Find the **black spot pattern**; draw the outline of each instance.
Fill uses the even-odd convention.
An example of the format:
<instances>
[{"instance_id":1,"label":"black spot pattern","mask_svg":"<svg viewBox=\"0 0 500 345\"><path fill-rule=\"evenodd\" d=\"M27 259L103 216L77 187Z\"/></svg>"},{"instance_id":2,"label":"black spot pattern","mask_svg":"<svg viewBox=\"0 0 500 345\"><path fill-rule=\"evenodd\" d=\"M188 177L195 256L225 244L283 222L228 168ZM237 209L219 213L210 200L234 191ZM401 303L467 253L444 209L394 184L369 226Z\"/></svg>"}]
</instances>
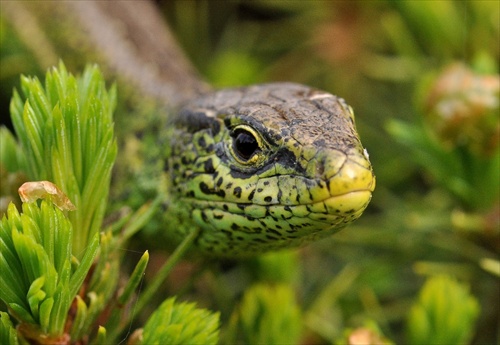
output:
<instances>
[{"instance_id":1,"label":"black spot pattern","mask_svg":"<svg viewBox=\"0 0 500 345\"><path fill-rule=\"evenodd\" d=\"M343 178L342 169L355 166L367 170L366 190L372 190L374 185L370 164L365 156L354 126L352 114L343 100L330 94L301 85L289 83L277 83L217 91L191 101L179 113L176 123L177 128L172 140L172 155L169 159L168 168L172 178L172 196L184 203L192 215L192 221L203 229L196 243L204 251L223 256L248 255L279 248L296 246L328 236L359 217L370 201L368 192L365 200L355 207L329 201L327 208L323 201L332 194L331 188L348 191L352 182L348 180L342 184L330 180ZM248 140L240 135L236 147L249 163L243 164L233 158L230 149L238 135L233 130L242 124L251 127L265 145L256 153L242 152ZM263 159L252 160L258 153Z\"/></svg>"}]
</instances>

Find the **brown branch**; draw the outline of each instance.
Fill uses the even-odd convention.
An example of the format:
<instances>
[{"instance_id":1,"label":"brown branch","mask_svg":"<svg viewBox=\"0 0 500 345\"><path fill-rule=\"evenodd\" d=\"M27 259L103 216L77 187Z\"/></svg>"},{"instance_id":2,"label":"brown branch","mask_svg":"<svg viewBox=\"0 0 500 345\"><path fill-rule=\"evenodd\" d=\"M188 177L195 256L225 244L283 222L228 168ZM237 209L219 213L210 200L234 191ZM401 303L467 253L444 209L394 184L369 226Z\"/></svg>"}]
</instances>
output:
<instances>
[{"instance_id":1,"label":"brown branch","mask_svg":"<svg viewBox=\"0 0 500 345\"><path fill-rule=\"evenodd\" d=\"M47 42L41 44L44 49L33 51L36 57L49 48L55 48L55 56L64 59L71 58L91 60L97 56L100 63L121 80L132 86L135 92L174 107L188 99L210 90L209 85L203 82L175 41L159 11L151 1L58 1L30 2L14 2L4 14L23 40L35 40L33 46L40 46L37 37L48 37ZM47 59L54 60L54 53L50 50L51 54L45 54L38 59L42 69L46 69ZM28 23L40 23L37 35L27 34ZM22 19L31 16L33 20Z\"/></svg>"},{"instance_id":2,"label":"brown branch","mask_svg":"<svg viewBox=\"0 0 500 345\"><path fill-rule=\"evenodd\" d=\"M202 82L176 43L159 13L152 3L148 1L71 1L67 3L78 19L90 38L106 58L108 64L120 74L135 83L145 92L171 104L175 105L203 92L208 90L208 85Z\"/></svg>"}]
</instances>

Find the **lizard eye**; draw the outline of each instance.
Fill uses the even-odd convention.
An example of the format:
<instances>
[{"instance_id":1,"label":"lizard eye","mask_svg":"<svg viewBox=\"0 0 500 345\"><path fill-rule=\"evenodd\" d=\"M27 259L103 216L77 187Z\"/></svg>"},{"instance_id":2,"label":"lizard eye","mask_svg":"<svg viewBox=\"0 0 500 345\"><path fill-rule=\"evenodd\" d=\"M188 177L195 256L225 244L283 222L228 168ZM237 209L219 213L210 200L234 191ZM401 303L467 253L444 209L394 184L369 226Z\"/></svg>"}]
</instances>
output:
<instances>
[{"instance_id":1,"label":"lizard eye","mask_svg":"<svg viewBox=\"0 0 500 345\"><path fill-rule=\"evenodd\" d=\"M255 134L253 130L246 126L237 127L230 135L233 139L232 144L232 149L237 159L244 163L248 162L255 154L261 151L261 149L257 135Z\"/></svg>"}]
</instances>

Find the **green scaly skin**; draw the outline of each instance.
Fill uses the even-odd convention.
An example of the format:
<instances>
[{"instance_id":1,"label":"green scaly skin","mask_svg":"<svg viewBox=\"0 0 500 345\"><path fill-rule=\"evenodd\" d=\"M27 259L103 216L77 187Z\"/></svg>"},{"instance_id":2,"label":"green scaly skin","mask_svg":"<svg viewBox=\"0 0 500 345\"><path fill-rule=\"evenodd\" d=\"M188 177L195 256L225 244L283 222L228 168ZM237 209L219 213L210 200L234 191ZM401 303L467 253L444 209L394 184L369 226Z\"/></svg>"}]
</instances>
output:
<instances>
[{"instance_id":1,"label":"green scaly skin","mask_svg":"<svg viewBox=\"0 0 500 345\"><path fill-rule=\"evenodd\" d=\"M177 119L169 166L172 182L172 194L187 210L201 231L196 244L202 251L221 256L243 256L271 250L298 246L333 234L361 216L368 204L375 186L375 179L369 160L356 131L352 109L341 99L325 92L297 84L287 83L274 83L241 88L221 90L201 97L189 103L181 110ZM179 237L187 235L180 230Z\"/></svg>"}]
</instances>

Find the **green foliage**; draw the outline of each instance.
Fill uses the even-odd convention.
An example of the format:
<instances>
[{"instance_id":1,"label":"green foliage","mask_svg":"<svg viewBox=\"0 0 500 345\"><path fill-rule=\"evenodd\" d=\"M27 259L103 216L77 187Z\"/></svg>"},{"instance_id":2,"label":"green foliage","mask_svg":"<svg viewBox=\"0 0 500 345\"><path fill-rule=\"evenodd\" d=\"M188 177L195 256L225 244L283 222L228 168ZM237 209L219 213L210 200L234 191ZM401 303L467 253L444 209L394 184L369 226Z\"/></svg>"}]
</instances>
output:
<instances>
[{"instance_id":1,"label":"green foliage","mask_svg":"<svg viewBox=\"0 0 500 345\"><path fill-rule=\"evenodd\" d=\"M339 302L353 286L354 283L359 276L359 270L351 264L345 267L327 282L320 292L315 295L312 302L304 316L304 321L308 328L332 343L336 340L343 336L342 331L345 327L345 318Z\"/></svg>"},{"instance_id":2,"label":"green foliage","mask_svg":"<svg viewBox=\"0 0 500 345\"><path fill-rule=\"evenodd\" d=\"M377 188L370 206L358 222L333 237L309 246L292 257L273 255L254 260L249 273L247 263L216 264L208 260L189 262L189 280L178 291L165 284L153 290L144 306L154 308L169 295L184 293L206 305L221 310L222 336L226 343L243 342L247 339L241 331L230 334L235 323L224 325L234 306L254 279L284 283L300 293L302 342L323 344L346 343L350 336L364 334L380 341L381 333L401 344L409 342L410 327L418 328L427 317L413 317L411 306L419 292L421 275L451 274L472 286L464 301L475 295L482 308L477 323L471 321L474 343L498 343L498 277L499 273L498 172L498 151L477 155L486 145L466 145L440 137L442 126L434 117L440 107L428 107L427 96L434 93L433 83L458 61L479 76L498 76L500 14L498 1L445 1L437 2L381 1L366 2L310 1L305 2L263 1L213 2L204 0L160 2L179 40L205 76L214 84L227 85L274 80L291 80L319 87L342 97L355 109L357 127L377 174ZM137 209L169 183L160 179L164 162L160 157L167 148L169 122L164 112L138 98L123 96L120 84L120 122L114 131L120 131L121 172L117 171L108 210ZM95 267L94 286L111 299L99 298L94 290L76 297L77 312L73 320L72 339L97 331L92 318L104 316L106 329L100 327L93 343L117 343L119 330L130 326L129 307L114 308L106 322L106 308L116 303L116 270L131 272L135 262L105 263L137 248L150 247L151 263L164 261L163 220L147 221L150 232L136 232L144 222L137 213L124 215L100 240L109 247L100 251L104 262ZM40 43L17 40L16 31L2 16L0 33L3 104L10 98L14 75L42 70L30 54L40 48ZM26 172L26 153L19 149L0 129L0 163L7 159ZM484 86L437 97L446 103L469 106L486 95ZM463 132L484 143L497 123L498 108L493 107L488 120L479 126L467 124ZM12 196L24 178L0 170L2 196ZM78 65L67 56L89 61L94 59L76 49L64 57L69 66ZM74 46L54 41L52 46L61 55ZM118 239L123 230L136 235L130 244ZM55 23L54 17L41 14L38 24ZM444 325L451 315L439 313L441 320L435 324ZM10 315L15 328L20 326L16 318ZM474 232L452 231L473 228ZM405 339L404 319L409 333ZM445 295L442 304L452 300ZM266 306L262 315L271 313ZM146 209L145 214L160 208ZM479 115L477 108L469 114Z\"/></svg>"},{"instance_id":3,"label":"green foliage","mask_svg":"<svg viewBox=\"0 0 500 345\"><path fill-rule=\"evenodd\" d=\"M91 266L99 248L97 233L84 251L81 262L72 267L73 258L72 253L72 238L73 232L72 225L61 211L49 202L43 201L40 205L23 203L23 212L19 213L12 203L0 224L1 253L0 262L0 270L2 274L0 289L0 299L7 305L18 320L27 324L39 325L41 332L53 336L59 336L63 334L67 316L72 302L79 290Z\"/></svg>"},{"instance_id":4,"label":"green foliage","mask_svg":"<svg viewBox=\"0 0 500 345\"><path fill-rule=\"evenodd\" d=\"M10 131L1 125L0 130L0 164L6 171L11 172L26 171L26 158L23 153L16 140Z\"/></svg>"},{"instance_id":5,"label":"green foliage","mask_svg":"<svg viewBox=\"0 0 500 345\"><path fill-rule=\"evenodd\" d=\"M219 313L213 313L204 309L197 309L195 303L176 303L174 297L163 302L157 310L151 316L144 327L143 334L142 344L170 344L174 345L189 344L217 344L219 336Z\"/></svg>"},{"instance_id":6,"label":"green foliage","mask_svg":"<svg viewBox=\"0 0 500 345\"><path fill-rule=\"evenodd\" d=\"M76 78L67 72L65 66L61 63L58 69L47 73L44 86L37 78L21 77L22 98L18 92L14 92L10 107L13 124L22 149L26 157L28 180L49 180L61 188L75 205L78 210L68 215L74 228L73 248L77 257L81 257L85 248L100 229L107 203L111 171L117 150L113 132L112 114L116 103L116 91L114 87L108 92L105 87L103 78L97 67L88 67L80 78Z\"/></svg>"},{"instance_id":7,"label":"green foliage","mask_svg":"<svg viewBox=\"0 0 500 345\"><path fill-rule=\"evenodd\" d=\"M424 165L436 180L459 199L462 204L473 210L484 210L494 205L498 198L499 184L498 173L500 165L500 156L496 153L489 159L472 155L460 148L450 151L443 148L421 126L409 125L399 121L391 121L388 125L389 132L403 144L409 147L420 164Z\"/></svg>"},{"instance_id":8,"label":"green foliage","mask_svg":"<svg viewBox=\"0 0 500 345\"><path fill-rule=\"evenodd\" d=\"M254 82L262 68L257 60L248 54L243 54L229 51L223 53L216 57L214 59L207 72L208 77L212 80L215 85L219 87L229 86L233 86L236 79L238 85L247 85Z\"/></svg>"},{"instance_id":9,"label":"green foliage","mask_svg":"<svg viewBox=\"0 0 500 345\"><path fill-rule=\"evenodd\" d=\"M79 208L75 211L61 211L56 200L68 198L50 181L31 182L18 189L24 200L21 213L11 202L0 224L0 297L14 317L21 341L39 342L41 338L56 342L76 341L86 337L96 328L95 321L101 318L104 310L114 311L108 324L115 328L121 314L120 307L129 302L144 273L149 257L145 252L119 296L117 290L120 279L121 252L119 248L150 219L159 202L145 205L137 212L117 221L116 229L123 231L114 236L110 230L100 232L109 189L110 173L116 154L116 147L111 116L116 96L114 88L108 93L105 88L103 77L96 66L87 68L81 78L69 74L61 62L59 68L47 73L45 87L35 78L22 77L22 88L26 99L25 104L16 92L10 106L19 144L5 128L0 129L2 148L2 186L3 190L3 174L26 173L30 179L57 181L72 197ZM2 337L10 337L6 316L2 315ZM101 326L96 334L98 341L106 339L106 329ZM9 180L9 185L18 188L19 184ZM38 197L47 198L39 204L35 201Z\"/></svg>"},{"instance_id":10,"label":"green foliage","mask_svg":"<svg viewBox=\"0 0 500 345\"><path fill-rule=\"evenodd\" d=\"M479 314L479 306L477 300L469 294L467 287L453 279L446 276L437 276L429 278L421 290L418 299L411 308L408 319L408 340L410 344L465 344L469 343L475 326L475 322Z\"/></svg>"},{"instance_id":11,"label":"green foliage","mask_svg":"<svg viewBox=\"0 0 500 345\"><path fill-rule=\"evenodd\" d=\"M17 190L22 183L25 182L26 177L24 173L26 170L26 161L22 151L11 132L6 128L0 125L0 178L1 182L0 195L0 217L5 213L10 202L13 202L20 207L20 201L17 192Z\"/></svg>"},{"instance_id":12,"label":"green foliage","mask_svg":"<svg viewBox=\"0 0 500 345\"><path fill-rule=\"evenodd\" d=\"M132 234L144 225L155 211L154 205L145 205L140 210L119 220L116 225L122 232L115 235L112 231L100 232L100 249L99 256L92 273L88 278L88 284L86 288L86 299L77 296L76 305L76 314L70 332L71 339L82 339L96 328L95 322L103 317L102 313L107 314L105 327L99 326L95 341L96 343L113 342L128 314L124 313L122 308L133 301L133 293L142 281L149 259L149 254L146 250L128 278L123 280L121 268L123 264L121 248Z\"/></svg>"},{"instance_id":13,"label":"green foliage","mask_svg":"<svg viewBox=\"0 0 500 345\"><path fill-rule=\"evenodd\" d=\"M257 284L247 289L239 306L232 315L228 343L232 343L239 339L245 344L298 344L302 332L301 317L301 313L295 297L295 293L289 285L283 284L274 285L264 284Z\"/></svg>"},{"instance_id":14,"label":"green foliage","mask_svg":"<svg viewBox=\"0 0 500 345\"><path fill-rule=\"evenodd\" d=\"M417 161L433 175L439 183L456 196L464 205L473 210L484 210L494 205L500 195L500 180L497 175L500 170L500 143L498 138L500 134L500 105L498 101L500 93L500 77L496 75L479 75L460 65L454 65L449 67L436 78L433 83L422 92L419 106L423 119L417 124L407 124L401 121L393 120L388 123L388 130L397 140L408 147L414 154Z\"/></svg>"},{"instance_id":15,"label":"green foliage","mask_svg":"<svg viewBox=\"0 0 500 345\"><path fill-rule=\"evenodd\" d=\"M17 345L19 344L16 331L12 323L8 314L9 313L1 312L0 310L0 343L2 344Z\"/></svg>"},{"instance_id":16,"label":"green foliage","mask_svg":"<svg viewBox=\"0 0 500 345\"><path fill-rule=\"evenodd\" d=\"M249 265L256 280L261 281L277 283L285 283L292 284L297 281L299 274L299 267L300 269L298 253L293 250L285 250L276 252L268 253L259 256L250 261Z\"/></svg>"},{"instance_id":17,"label":"green foliage","mask_svg":"<svg viewBox=\"0 0 500 345\"><path fill-rule=\"evenodd\" d=\"M417 36L423 40L423 45L427 48L429 53L435 56L437 55L445 58L451 55L460 53L463 48L463 42L461 34L461 29L463 25L463 21L461 10L451 1L427 2L403 1L393 1L394 6L398 9L410 28ZM446 13L446 21L441 20L443 13Z\"/></svg>"},{"instance_id":18,"label":"green foliage","mask_svg":"<svg viewBox=\"0 0 500 345\"><path fill-rule=\"evenodd\" d=\"M121 292L117 300L120 305L125 305L130 299L136 288L137 288L141 281L147 266L149 259L149 254L147 250L140 259L131 275L129 280Z\"/></svg>"}]
</instances>

